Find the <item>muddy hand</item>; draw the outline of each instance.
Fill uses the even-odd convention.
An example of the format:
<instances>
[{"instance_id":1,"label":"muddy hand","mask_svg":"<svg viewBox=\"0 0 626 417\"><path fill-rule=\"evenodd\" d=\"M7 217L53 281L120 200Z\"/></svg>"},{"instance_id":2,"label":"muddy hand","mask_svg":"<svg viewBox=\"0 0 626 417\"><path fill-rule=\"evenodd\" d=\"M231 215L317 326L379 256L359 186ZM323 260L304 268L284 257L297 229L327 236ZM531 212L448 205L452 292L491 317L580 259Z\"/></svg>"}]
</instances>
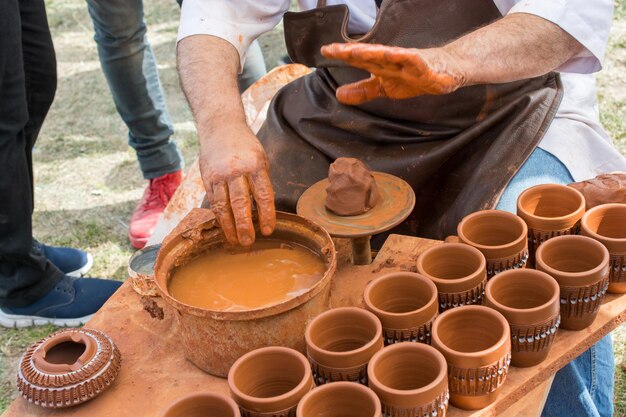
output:
<instances>
[{"instance_id":1,"label":"muddy hand","mask_svg":"<svg viewBox=\"0 0 626 417\"><path fill-rule=\"evenodd\" d=\"M372 44L354 43L335 43L321 47L321 52L326 58L342 60L354 67L362 69L371 73L371 78L339 87L336 93L338 100L344 104L357 105L379 98L403 99L426 94L447 94L463 86L465 78L461 69L453 57L447 52L440 48L428 49L412 49Z\"/></svg>"},{"instance_id":2,"label":"muddy hand","mask_svg":"<svg viewBox=\"0 0 626 417\"><path fill-rule=\"evenodd\" d=\"M253 198L256 204L261 233L267 236L273 232L276 221L274 202L274 195L269 176L269 165L265 152L255 136L248 130L241 130L222 136L222 141L213 141L206 146L201 147L200 167L210 206L222 228L229 243L249 246L254 243L255 235L251 209Z\"/></svg>"}]
</instances>

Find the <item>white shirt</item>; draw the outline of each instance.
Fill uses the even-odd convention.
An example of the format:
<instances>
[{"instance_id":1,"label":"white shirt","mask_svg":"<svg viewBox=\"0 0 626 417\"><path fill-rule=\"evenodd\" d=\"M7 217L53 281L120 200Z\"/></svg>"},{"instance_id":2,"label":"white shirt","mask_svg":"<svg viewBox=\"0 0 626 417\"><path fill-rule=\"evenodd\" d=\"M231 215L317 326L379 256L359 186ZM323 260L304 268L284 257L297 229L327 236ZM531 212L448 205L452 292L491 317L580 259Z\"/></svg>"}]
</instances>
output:
<instances>
[{"instance_id":1,"label":"white shirt","mask_svg":"<svg viewBox=\"0 0 626 417\"><path fill-rule=\"evenodd\" d=\"M583 50L556 70L561 72L564 89L564 96L555 118L538 146L551 153L564 163L576 181L590 178L602 173L614 171L626 171L626 159L614 149L611 140L600 125L593 72L601 70L612 18L613 0L494 0L495 4L503 15L514 13L527 13L539 16L558 25L584 46ZM238 51L243 65L247 49L254 39L275 27L289 8L291 0L183 0L178 40L194 35L205 34L219 37L231 43ZM367 33L373 25L377 11L374 0L328 0L327 5L347 4L350 10L349 33ZM300 10L307 10L315 7L318 0L298 0Z\"/></svg>"}]
</instances>

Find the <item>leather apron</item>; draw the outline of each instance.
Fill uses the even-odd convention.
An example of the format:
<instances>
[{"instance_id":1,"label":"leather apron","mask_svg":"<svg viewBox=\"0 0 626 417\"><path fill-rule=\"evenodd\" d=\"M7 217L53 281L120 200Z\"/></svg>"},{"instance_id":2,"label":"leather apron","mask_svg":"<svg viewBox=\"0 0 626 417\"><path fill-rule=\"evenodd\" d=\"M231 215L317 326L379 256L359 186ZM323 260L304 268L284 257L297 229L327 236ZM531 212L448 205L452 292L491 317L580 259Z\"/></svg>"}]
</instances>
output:
<instances>
[{"instance_id":1,"label":"leather apron","mask_svg":"<svg viewBox=\"0 0 626 417\"><path fill-rule=\"evenodd\" d=\"M372 31L356 40L347 36L349 11L346 5L325 6L326 1L320 1L317 8L303 12L288 12L284 18L285 38L292 61L318 68L313 73L292 82L279 91L271 103L266 121L258 135L268 155L278 209L293 212L299 197L308 187L327 176L329 164L339 157L353 157L364 161L371 169L396 175L410 183L416 193L416 207L409 219L394 232L441 239L455 233L458 222L468 213L494 207L507 184L536 147L552 120L562 97L561 82L555 73L531 79L508 83L470 86L445 95L426 95L404 100L379 99L360 106L341 105L334 96L338 86L369 77L369 73L324 58L319 51L321 46L335 42L365 42L412 48L428 48L441 46L502 17L492 0L384 0Z\"/></svg>"}]
</instances>

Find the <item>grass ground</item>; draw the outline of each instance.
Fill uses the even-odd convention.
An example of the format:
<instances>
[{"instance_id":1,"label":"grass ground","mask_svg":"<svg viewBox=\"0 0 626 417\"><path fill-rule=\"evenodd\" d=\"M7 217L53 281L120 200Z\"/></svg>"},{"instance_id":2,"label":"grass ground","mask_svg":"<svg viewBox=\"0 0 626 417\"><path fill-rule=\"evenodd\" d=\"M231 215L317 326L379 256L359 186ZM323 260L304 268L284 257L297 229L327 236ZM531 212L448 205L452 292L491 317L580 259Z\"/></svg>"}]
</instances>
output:
<instances>
[{"instance_id":1,"label":"grass ground","mask_svg":"<svg viewBox=\"0 0 626 417\"><path fill-rule=\"evenodd\" d=\"M55 102L48 116L35 151L36 209L33 218L35 237L48 244L74 246L86 249L94 255L95 261L91 275L123 280L126 276L126 261L133 251L126 238L128 220L145 184L142 178L133 152L126 144L126 128L117 115L100 68L91 27L84 0L46 0L50 24L57 52L59 83ZM178 7L173 0L152 0L144 2L150 40L157 56L162 80L176 132L176 139L187 161L192 162L198 150L192 118L179 87L174 58L175 39L178 23ZM626 0L618 0L605 69L598 77L602 121L622 153L626 153ZM19 356L26 346L53 331L53 326L17 330L0 328L0 413L15 396L14 377ZM626 327L622 326L614 334L616 353L616 416L626 416ZM283 51L280 30L264 36L261 40L269 67L273 66Z\"/></svg>"}]
</instances>

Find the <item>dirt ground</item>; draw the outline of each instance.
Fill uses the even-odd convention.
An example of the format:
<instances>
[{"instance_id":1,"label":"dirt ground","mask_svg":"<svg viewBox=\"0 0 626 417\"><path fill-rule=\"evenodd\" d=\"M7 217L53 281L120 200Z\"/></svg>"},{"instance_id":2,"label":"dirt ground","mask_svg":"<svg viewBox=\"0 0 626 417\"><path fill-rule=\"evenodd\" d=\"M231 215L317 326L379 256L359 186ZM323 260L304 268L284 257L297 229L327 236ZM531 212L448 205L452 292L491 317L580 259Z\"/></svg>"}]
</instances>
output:
<instances>
[{"instance_id":1,"label":"dirt ground","mask_svg":"<svg viewBox=\"0 0 626 417\"><path fill-rule=\"evenodd\" d=\"M46 244L76 246L90 251L96 260L90 275L123 280L126 276L127 260L133 251L127 240L128 222L136 201L141 197L145 184L138 167L134 153L127 145L127 132L114 107L100 67L94 42L92 25L83 0L46 0L51 28L57 52L59 81L56 99L44 126L34 154L36 207L33 219L35 236ZM180 88L175 65L175 43L179 11L174 0L153 0L144 2L150 40L157 56L161 78L176 131L175 138L189 164L193 161L197 152L194 123ZM622 153L626 153L626 0L618 0L616 4L616 12L604 71L598 77L600 105L602 121ZM28 329L0 329L0 413L16 395L14 384L16 365L25 346L55 330L51 325ZM615 416L626 416L626 326L614 332L616 356ZM261 38L268 68L274 67L284 52L280 27Z\"/></svg>"}]
</instances>

